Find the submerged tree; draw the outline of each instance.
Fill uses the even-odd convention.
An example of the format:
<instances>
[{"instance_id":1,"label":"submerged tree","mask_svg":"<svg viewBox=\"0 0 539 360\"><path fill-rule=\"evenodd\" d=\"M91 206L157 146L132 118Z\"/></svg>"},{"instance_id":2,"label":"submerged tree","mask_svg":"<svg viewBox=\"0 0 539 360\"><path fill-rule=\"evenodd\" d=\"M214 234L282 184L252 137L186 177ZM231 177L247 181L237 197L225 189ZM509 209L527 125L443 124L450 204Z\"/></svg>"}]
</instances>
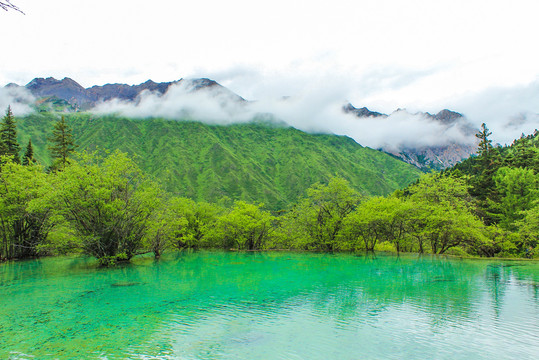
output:
<instances>
[{"instance_id":1,"label":"submerged tree","mask_svg":"<svg viewBox=\"0 0 539 360\"><path fill-rule=\"evenodd\" d=\"M63 170L69 162L69 159L77 147L73 140L72 131L65 121L64 115L61 119L54 124L52 135L49 139L52 143L49 147L53 161L52 168L56 170Z\"/></svg>"},{"instance_id":2,"label":"submerged tree","mask_svg":"<svg viewBox=\"0 0 539 360\"><path fill-rule=\"evenodd\" d=\"M343 222L347 215L351 213L361 201L361 196L353 189L345 179L336 177L331 179L327 185L317 184L310 187L307 191L307 197L300 202L294 209L292 209L283 223L290 229L289 235L299 240L295 247L328 251L339 250L341 247L339 236L343 227Z\"/></svg>"},{"instance_id":3,"label":"submerged tree","mask_svg":"<svg viewBox=\"0 0 539 360\"><path fill-rule=\"evenodd\" d=\"M242 201L237 201L229 212L219 217L215 224L212 236L221 243L224 248L228 248L235 247L239 250L259 250L264 248L267 240L272 230L272 224L274 217L268 212L260 209L260 206L246 203Z\"/></svg>"},{"instance_id":4,"label":"submerged tree","mask_svg":"<svg viewBox=\"0 0 539 360\"><path fill-rule=\"evenodd\" d=\"M197 248L206 245L208 232L213 229L222 209L216 205L205 202L196 202L190 199L184 198L174 198L169 201L168 210L175 219L183 219L184 223L183 226L176 224L174 231L173 245L178 249L187 248Z\"/></svg>"},{"instance_id":5,"label":"submerged tree","mask_svg":"<svg viewBox=\"0 0 539 360\"><path fill-rule=\"evenodd\" d=\"M19 155L20 147L17 141L16 123L10 106L9 105L6 111L6 115L4 116L0 125L0 155L4 155L11 156L14 162L20 163L20 159Z\"/></svg>"},{"instance_id":6,"label":"submerged tree","mask_svg":"<svg viewBox=\"0 0 539 360\"><path fill-rule=\"evenodd\" d=\"M59 194L60 203L65 217L74 227L82 242L82 248L87 254L95 256L104 265L112 264L120 260L128 260L144 248L144 240L150 233L150 223L154 211L158 205L161 194L159 187L145 178L136 164L123 153L117 151L104 159L95 154L82 154L80 161L69 164L64 171L59 173L59 177L62 184Z\"/></svg>"}]
</instances>

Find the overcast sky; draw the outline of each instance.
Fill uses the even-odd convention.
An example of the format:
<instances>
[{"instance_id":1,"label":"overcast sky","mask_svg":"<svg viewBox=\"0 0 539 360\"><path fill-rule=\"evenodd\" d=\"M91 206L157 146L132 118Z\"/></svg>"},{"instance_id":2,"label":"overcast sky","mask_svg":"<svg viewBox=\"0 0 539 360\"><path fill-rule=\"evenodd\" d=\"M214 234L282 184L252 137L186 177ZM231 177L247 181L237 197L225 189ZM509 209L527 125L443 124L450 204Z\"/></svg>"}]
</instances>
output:
<instances>
[{"instance_id":1,"label":"overcast sky","mask_svg":"<svg viewBox=\"0 0 539 360\"><path fill-rule=\"evenodd\" d=\"M462 112L476 124L487 121L492 129L501 132L507 124L520 116L523 133L539 127L535 114L539 113L539 51L537 46L539 33L539 0L490 1L486 0L337 0L327 1L280 0L264 1L242 0L153 1L129 0L102 0L84 1L62 0L11 0L27 14L0 11L0 32L2 40L2 54L0 58L0 86L12 82L24 85L36 77L71 77L85 87L117 82L135 84L151 79L158 82L194 77L212 78L249 100L293 96L319 91L332 99L350 100L356 106L366 106L373 110L389 113L397 108L435 112L447 107Z\"/></svg>"}]
</instances>

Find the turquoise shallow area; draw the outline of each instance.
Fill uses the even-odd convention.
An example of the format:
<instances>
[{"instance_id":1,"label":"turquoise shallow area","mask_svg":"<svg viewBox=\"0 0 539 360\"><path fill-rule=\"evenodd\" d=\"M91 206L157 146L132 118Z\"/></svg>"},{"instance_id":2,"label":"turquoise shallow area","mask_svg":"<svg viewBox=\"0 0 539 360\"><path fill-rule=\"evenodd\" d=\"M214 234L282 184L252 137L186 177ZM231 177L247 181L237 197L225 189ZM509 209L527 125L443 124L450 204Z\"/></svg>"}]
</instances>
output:
<instances>
[{"instance_id":1,"label":"turquoise shallow area","mask_svg":"<svg viewBox=\"0 0 539 360\"><path fill-rule=\"evenodd\" d=\"M159 262L147 257L138 258L131 264L112 269L99 269L93 259L72 257L54 258L0 264L0 359L382 359L536 359L539 354L539 263L522 261L478 260L462 260L428 256L371 254L367 255L338 254L196 252L167 254Z\"/></svg>"}]
</instances>

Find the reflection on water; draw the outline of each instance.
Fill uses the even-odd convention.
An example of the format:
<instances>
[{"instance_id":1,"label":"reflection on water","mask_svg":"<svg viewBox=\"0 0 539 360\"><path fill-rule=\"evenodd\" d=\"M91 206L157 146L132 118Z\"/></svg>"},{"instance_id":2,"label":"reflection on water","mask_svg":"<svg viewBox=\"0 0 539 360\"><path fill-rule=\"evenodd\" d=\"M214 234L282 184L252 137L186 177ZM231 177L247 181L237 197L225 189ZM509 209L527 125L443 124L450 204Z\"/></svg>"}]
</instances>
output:
<instances>
[{"instance_id":1,"label":"reflection on water","mask_svg":"<svg viewBox=\"0 0 539 360\"><path fill-rule=\"evenodd\" d=\"M369 254L363 255L336 254L194 252L168 254L159 263L148 257L136 259L135 263L112 269L101 269L89 258L60 258L0 264L0 358L26 359L32 357L41 359L99 358L112 359L308 359L449 358L517 359L534 358L539 352L539 264L535 262L514 262L457 260L434 256Z\"/></svg>"}]
</instances>

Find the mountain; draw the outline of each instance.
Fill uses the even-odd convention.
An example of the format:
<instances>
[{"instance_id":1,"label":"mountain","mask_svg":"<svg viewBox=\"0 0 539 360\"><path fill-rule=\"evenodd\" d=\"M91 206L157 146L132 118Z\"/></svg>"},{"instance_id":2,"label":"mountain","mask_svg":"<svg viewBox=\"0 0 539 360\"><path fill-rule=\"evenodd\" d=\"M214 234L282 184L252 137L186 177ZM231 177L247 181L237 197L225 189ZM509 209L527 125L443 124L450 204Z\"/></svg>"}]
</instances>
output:
<instances>
[{"instance_id":1,"label":"mountain","mask_svg":"<svg viewBox=\"0 0 539 360\"><path fill-rule=\"evenodd\" d=\"M23 87L37 98L37 109L41 112L55 111L68 112L76 112L82 110L94 110L100 113L114 113L118 105L128 105L134 107L143 102L145 111L126 115L141 117L156 116L155 109L156 99L165 99L167 104L159 109L175 108L160 116L189 118L202 121L201 116L205 116L210 120L223 114L231 119L227 123L234 123L239 110L245 110L243 106L253 104L215 81L206 78L194 79L182 79L175 81L157 83L151 80L138 85L110 84L85 88L70 78L59 80L50 77L46 78L35 78ZM438 170L451 166L474 153L476 146L473 135L476 131L463 115L446 109L435 114L423 113L409 113L405 110L399 109L390 115L372 111L365 107L357 108L349 103L342 108L344 113L351 114L360 119L384 119L395 114L420 117L428 122L436 123L443 132L450 132L459 134L462 139L450 142L436 143L436 134L434 144L428 145L405 145L389 143L380 147L379 149L424 171ZM198 93L204 94L201 98L189 96ZM413 144L422 143L419 139L411 139ZM184 107L179 106L184 99L188 99ZM189 100L198 104L194 110ZM10 84L6 87L20 87L15 84ZM206 101L211 98L211 104ZM205 114L200 114L201 108ZM264 114L255 114L260 117Z\"/></svg>"},{"instance_id":2,"label":"mountain","mask_svg":"<svg viewBox=\"0 0 539 360\"><path fill-rule=\"evenodd\" d=\"M82 105L94 101L83 87L72 79L66 77L62 80L57 80L51 77L47 78L35 78L25 86L32 94L38 98L49 97L56 97L64 100L72 104Z\"/></svg>"},{"instance_id":3,"label":"mountain","mask_svg":"<svg viewBox=\"0 0 539 360\"><path fill-rule=\"evenodd\" d=\"M127 101L134 101L145 91L162 95L167 92L170 86L178 84L184 85L191 92L195 92L209 89L227 95L230 99L238 101L245 101L241 97L212 80L204 78L196 79L181 79L176 81L156 83L150 80L138 85L116 84L107 84L100 86L94 86L85 88L72 79L66 77L61 80L50 77L47 78L35 78L24 86L28 90L43 103L47 103L49 99L53 102L58 100L67 102L74 110L83 109L90 109L100 102L116 99ZM10 83L5 87L17 87L17 84Z\"/></svg>"},{"instance_id":4,"label":"mountain","mask_svg":"<svg viewBox=\"0 0 539 360\"><path fill-rule=\"evenodd\" d=\"M363 147L350 138L343 136L309 134L293 128L269 123L255 122L224 126L203 124L199 122L156 119L138 120L114 116L99 116L88 113L66 113L65 117L81 150L110 150L119 149L133 156L143 171L159 181L170 192L198 200L218 201L226 197L253 202L262 202L269 208L275 210L284 208L301 197L309 186L317 182L326 182L333 176L341 176L347 179L355 189L369 195L383 195L403 187L416 180L421 172L416 168L379 151ZM36 157L41 163L48 165L50 161L47 149L47 139L59 115L54 113L35 113L17 119L19 142L25 145L31 137Z\"/></svg>"},{"instance_id":5,"label":"mountain","mask_svg":"<svg viewBox=\"0 0 539 360\"><path fill-rule=\"evenodd\" d=\"M427 112L409 113L404 109L398 109L392 115L399 112L405 112L407 115L421 117L425 119L439 124L444 131L458 131L462 136L462 141L454 141L447 144L430 146L402 146L396 147L391 144L381 147L380 150L417 167L425 171L436 170L440 170L454 165L460 161L467 158L474 153L477 147L477 143L469 141L477 131L465 117L460 113L445 109L435 114L431 114ZM361 119L370 118L386 118L391 115L374 112L365 107L361 108L357 108L348 102L343 108L343 112L352 114Z\"/></svg>"},{"instance_id":6,"label":"mountain","mask_svg":"<svg viewBox=\"0 0 539 360\"><path fill-rule=\"evenodd\" d=\"M360 118L369 117L387 117L387 115L378 112L374 112L370 110L366 107L358 108L354 107L351 103L348 103L342 107L342 108L345 113L350 113Z\"/></svg>"}]
</instances>

